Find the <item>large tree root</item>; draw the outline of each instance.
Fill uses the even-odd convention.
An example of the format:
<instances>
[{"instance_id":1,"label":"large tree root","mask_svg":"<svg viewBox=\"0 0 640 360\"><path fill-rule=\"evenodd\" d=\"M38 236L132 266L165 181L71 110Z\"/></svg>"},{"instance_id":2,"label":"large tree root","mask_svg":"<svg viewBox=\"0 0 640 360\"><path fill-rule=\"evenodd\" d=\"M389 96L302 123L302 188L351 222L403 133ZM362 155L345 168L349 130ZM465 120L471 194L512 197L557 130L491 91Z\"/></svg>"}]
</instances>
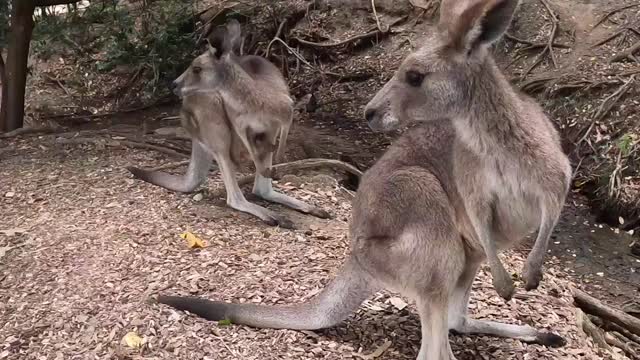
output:
<instances>
[{"instance_id":1,"label":"large tree root","mask_svg":"<svg viewBox=\"0 0 640 360\"><path fill-rule=\"evenodd\" d=\"M575 304L586 313L596 316L615 324L625 329L636 336L640 336L640 319L634 317L620 310L607 306L597 299L577 289L573 289L573 295Z\"/></svg>"}]
</instances>

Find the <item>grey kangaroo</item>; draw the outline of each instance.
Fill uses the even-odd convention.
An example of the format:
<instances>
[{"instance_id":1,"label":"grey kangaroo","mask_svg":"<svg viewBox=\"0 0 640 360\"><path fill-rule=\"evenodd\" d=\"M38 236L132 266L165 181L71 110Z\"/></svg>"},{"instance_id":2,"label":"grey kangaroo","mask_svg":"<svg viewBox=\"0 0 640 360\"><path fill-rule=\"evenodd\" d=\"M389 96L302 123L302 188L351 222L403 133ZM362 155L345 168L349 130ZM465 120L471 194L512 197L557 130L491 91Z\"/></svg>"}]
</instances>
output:
<instances>
[{"instance_id":1,"label":"grey kangaroo","mask_svg":"<svg viewBox=\"0 0 640 360\"><path fill-rule=\"evenodd\" d=\"M495 64L489 48L506 30L517 7L517 0L480 0L443 2L437 31L425 40L424 46L409 55L392 78L366 106L365 115L372 130L388 131L402 125L412 125L364 175L354 201L350 229L350 255L342 269L320 294L305 303L285 306L264 306L211 301L195 297L159 296L157 301L214 320L228 319L235 323L258 327L297 329L319 329L333 326L347 317L370 295L383 287L415 299L421 322L422 340L418 360L455 360L448 340L448 330L463 334L485 334L552 346L562 346L565 342L561 336L525 325L513 325L469 318L467 308L472 284L482 262L488 258L501 291L510 290L498 282L510 280L497 258L496 251L516 243L538 227L539 235L525 267L526 288L535 288L541 279L541 267L550 232L556 222L568 190L571 171L568 160L561 150L557 132L536 103L513 90Z\"/></svg>"},{"instance_id":2,"label":"grey kangaroo","mask_svg":"<svg viewBox=\"0 0 640 360\"><path fill-rule=\"evenodd\" d=\"M293 223L286 217L246 200L235 178L238 164L249 156L255 164L256 172L253 193L266 200L282 204L299 211L323 218L329 217L328 212L274 190L269 176L276 139L280 135L275 159L281 159L286 145L287 137L293 116L293 103L286 83L280 71L266 59L256 56L238 56L236 52L241 41L240 24L232 19L225 28L218 28L212 36L208 51L194 59L189 68L172 83L174 93L182 98L181 118L183 126L192 137L192 154L186 174L180 176L128 167L129 171L136 177L150 183L178 192L192 192L205 180L213 159L218 164L227 194L227 204L232 208L254 215L270 225L293 229Z\"/></svg>"}]
</instances>

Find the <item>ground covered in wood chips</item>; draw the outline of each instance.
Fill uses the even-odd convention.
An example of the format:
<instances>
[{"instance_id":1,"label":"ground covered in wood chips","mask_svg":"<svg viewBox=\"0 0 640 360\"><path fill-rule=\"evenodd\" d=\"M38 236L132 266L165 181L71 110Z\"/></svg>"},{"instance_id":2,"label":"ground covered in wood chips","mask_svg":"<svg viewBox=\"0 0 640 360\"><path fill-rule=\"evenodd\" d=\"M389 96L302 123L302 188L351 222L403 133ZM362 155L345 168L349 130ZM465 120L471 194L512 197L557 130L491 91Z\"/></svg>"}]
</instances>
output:
<instances>
[{"instance_id":1,"label":"ground covered in wood chips","mask_svg":"<svg viewBox=\"0 0 640 360\"><path fill-rule=\"evenodd\" d=\"M224 207L224 201L203 190L203 198L173 193L131 178L123 167L132 164L159 165L167 162L166 156L146 151L109 146L61 145L44 136L4 142L0 171L0 359L329 359L358 358L371 359L367 355L384 350L378 359L415 359L420 342L419 318L410 301L387 292L378 293L340 326L317 332L254 329L243 326L221 326L163 306L146 303L149 296L161 293L196 294L214 299L267 304L300 302L317 293L339 268L348 251L346 234L352 195L327 174L288 176L277 185L280 190L319 205L333 213L333 220L322 220L292 212L275 205L268 206L288 213L300 228L296 232L266 226L252 217ZM590 226L581 224L574 205L569 205L554 246L557 256L550 257L545 279L540 290L529 293L520 290L515 299L505 304L494 291L486 271L476 281L470 307L474 317L501 320L555 330L569 341L566 347L555 349L492 337L450 336L454 352L460 359L601 359L594 347L576 327L569 287L583 275L575 275L575 261L563 260L563 253L575 254L575 248L561 248L573 236L582 237L573 227L584 227L591 234ZM206 241L204 249L189 249L179 234L189 230ZM519 272L524 256L519 250L505 255L510 271ZM132 349L121 341L128 332L134 332L145 341L141 349ZM206 187L211 190L222 185L218 173L213 173Z\"/></svg>"}]
</instances>

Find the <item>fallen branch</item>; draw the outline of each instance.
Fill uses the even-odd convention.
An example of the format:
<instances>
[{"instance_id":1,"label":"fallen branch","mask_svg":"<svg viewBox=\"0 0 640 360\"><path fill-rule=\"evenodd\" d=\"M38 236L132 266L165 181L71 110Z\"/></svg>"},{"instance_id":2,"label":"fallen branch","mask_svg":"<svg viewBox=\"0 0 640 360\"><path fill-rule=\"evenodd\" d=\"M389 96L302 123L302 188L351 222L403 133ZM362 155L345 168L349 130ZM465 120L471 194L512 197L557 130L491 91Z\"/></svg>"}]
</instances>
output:
<instances>
[{"instance_id":1,"label":"fallen branch","mask_svg":"<svg viewBox=\"0 0 640 360\"><path fill-rule=\"evenodd\" d=\"M596 325L592 323L588 316L580 309L576 309L576 321L579 328L587 335L591 337L596 345L606 351L613 353L613 350L606 341L603 330L599 329Z\"/></svg>"},{"instance_id":2,"label":"fallen branch","mask_svg":"<svg viewBox=\"0 0 640 360\"><path fill-rule=\"evenodd\" d=\"M619 12L633 7L640 6L640 3L636 3L624 6L614 9L610 11L601 18L594 26L594 28L598 27L600 25L605 21L611 16Z\"/></svg>"},{"instance_id":3,"label":"fallen branch","mask_svg":"<svg viewBox=\"0 0 640 360\"><path fill-rule=\"evenodd\" d=\"M88 138L71 138L69 139L63 138L56 139L56 143L61 144L87 144L113 146L117 146L121 145L126 146L133 148L147 149L157 151L171 156L180 157L184 157L189 156L183 153L178 152L174 150L159 146L145 143L128 140L111 140Z\"/></svg>"},{"instance_id":4,"label":"fallen branch","mask_svg":"<svg viewBox=\"0 0 640 360\"><path fill-rule=\"evenodd\" d=\"M363 173L354 166L342 161L331 159L326 159L317 158L313 159L306 159L285 163L278 164L271 167L271 179L278 179L285 175L297 171L315 168L332 168L352 174L360 179L362 177ZM238 186L243 186L249 184L254 181L256 175L246 175L237 179ZM214 196L222 196L226 189L222 188L211 193Z\"/></svg>"},{"instance_id":5,"label":"fallen branch","mask_svg":"<svg viewBox=\"0 0 640 360\"><path fill-rule=\"evenodd\" d=\"M640 64L640 60L634 55L636 52L640 51L640 41L636 42L636 43L626 50L612 57L609 61L609 63L617 62L625 59L629 59L636 62Z\"/></svg>"},{"instance_id":6,"label":"fallen branch","mask_svg":"<svg viewBox=\"0 0 640 360\"><path fill-rule=\"evenodd\" d=\"M20 128L1 134L0 133L0 138L10 138L30 134L47 134L54 133L58 132L62 130L61 128L47 127L26 127L24 128Z\"/></svg>"},{"instance_id":7,"label":"fallen branch","mask_svg":"<svg viewBox=\"0 0 640 360\"><path fill-rule=\"evenodd\" d=\"M605 340L609 345L614 346L622 350L627 356L633 360L640 360L640 356L638 352L632 347L631 342L619 333L612 332L612 333L604 333Z\"/></svg>"},{"instance_id":8,"label":"fallen branch","mask_svg":"<svg viewBox=\"0 0 640 360\"><path fill-rule=\"evenodd\" d=\"M575 304L586 313L600 317L607 321L614 323L634 334L640 336L640 320L617 309L615 309L604 304L600 301L577 289L572 289Z\"/></svg>"}]
</instances>

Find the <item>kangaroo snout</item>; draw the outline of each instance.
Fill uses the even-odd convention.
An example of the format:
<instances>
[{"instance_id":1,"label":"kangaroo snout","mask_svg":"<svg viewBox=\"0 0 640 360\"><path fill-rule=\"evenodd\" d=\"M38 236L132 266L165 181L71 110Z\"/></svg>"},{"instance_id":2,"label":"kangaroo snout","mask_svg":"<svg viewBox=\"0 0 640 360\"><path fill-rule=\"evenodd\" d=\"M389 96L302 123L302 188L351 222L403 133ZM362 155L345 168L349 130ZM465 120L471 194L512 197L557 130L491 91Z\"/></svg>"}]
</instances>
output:
<instances>
[{"instance_id":1,"label":"kangaroo snout","mask_svg":"<svg viewBox=\"0 0 640 360\"><path fill-rule=\"evenodd\" d=\"M177 96L181 96L180 86L179 88L178 83L176 80L175 80L169 84L169 89Z\"/></svg>"},{"instance_id":2,"label":"kangaroo snout","mask_svg":"<svg viewBox=\"0 0 640 360\"><path fill-rule=\"evenodd\" d=\"M393 116L388 113L380 111L376 109L367 106L365 109L364 114L365 119L367 122L370 129L375 132L389 132L395 129L398 125L398 120Z\"/></svg>"}]
</instances>

